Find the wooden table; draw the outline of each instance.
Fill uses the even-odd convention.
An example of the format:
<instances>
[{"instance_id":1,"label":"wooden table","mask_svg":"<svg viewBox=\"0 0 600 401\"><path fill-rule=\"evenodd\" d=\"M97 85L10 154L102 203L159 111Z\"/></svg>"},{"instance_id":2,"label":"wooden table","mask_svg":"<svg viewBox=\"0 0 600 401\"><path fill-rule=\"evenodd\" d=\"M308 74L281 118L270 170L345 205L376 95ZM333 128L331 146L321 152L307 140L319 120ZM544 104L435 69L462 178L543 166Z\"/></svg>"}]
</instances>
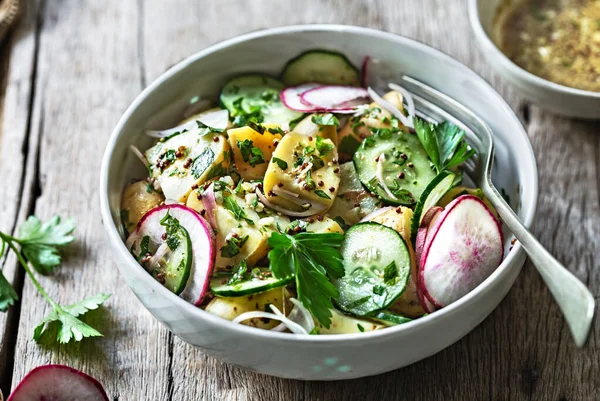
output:
<instances>
[{"instance_id":1,"label":"wooden table","mask_svg":"<svg viewBox=\"0 0 600 401\"><path fill-rule=\"evenodd\" d=\"M0 49L0 231L11 232L32 212L45 219L57 213L77 218L77 242L67 250L66 261L55 275L40 280L51 295L66 304L103 290L114 293L104 310L90 314L90 321L99 327L106 337L65 346L38 345L31 339L34 326L49 310L12 257L2 261L3 271L19 292L22 301L0 317L0 386L5 395L31 368L48 363L66 363L100 379L112 400L445 400L600 400L600 330L596 324L586 348L576 350L560 313L535 269L528 262L511 292L492 315L463 340L425 361L379 376L347 382L302 382L261 376L218 362L174 337L143 308L119 276L105 241L99 212L98 173L105 144L121 114L140 91L175 62L211 44L242 33L274 26L307 23L340 23L373 27L411 37L447 52L488 79L509 102L528 130L539 163L540 197L534 231L538 238L596 294L600 294L600 207L599 203L600 123L575 121L557 117L523 101L506 83L494 75L475 46L468 24L465 0L252 0L100 0L30 0L23 22Z\"/></svg>"}]
</instances>

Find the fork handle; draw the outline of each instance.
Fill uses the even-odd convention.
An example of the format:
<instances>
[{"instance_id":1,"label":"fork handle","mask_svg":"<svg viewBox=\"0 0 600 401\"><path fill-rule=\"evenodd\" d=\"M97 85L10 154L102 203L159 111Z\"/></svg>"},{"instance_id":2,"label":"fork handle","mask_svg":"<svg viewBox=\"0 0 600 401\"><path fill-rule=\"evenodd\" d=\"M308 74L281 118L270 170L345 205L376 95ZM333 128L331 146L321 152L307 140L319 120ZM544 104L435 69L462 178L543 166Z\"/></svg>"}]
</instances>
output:
<instances>
[{"instance_id":1,"label":"fork handle","mask_svg":"<svg viewBox=\"0 0 600 401\"><path fill-rule=\"evenodd\" d=\"M547 285L564 316L577 346L582 347L586 342L594 315L595 301L593 296L585 285L550 254L521 222L518 217L497 190L487 179L482 189L485 195L497 211L503 221L521 244Z\"/></svg>"}]
</instances>

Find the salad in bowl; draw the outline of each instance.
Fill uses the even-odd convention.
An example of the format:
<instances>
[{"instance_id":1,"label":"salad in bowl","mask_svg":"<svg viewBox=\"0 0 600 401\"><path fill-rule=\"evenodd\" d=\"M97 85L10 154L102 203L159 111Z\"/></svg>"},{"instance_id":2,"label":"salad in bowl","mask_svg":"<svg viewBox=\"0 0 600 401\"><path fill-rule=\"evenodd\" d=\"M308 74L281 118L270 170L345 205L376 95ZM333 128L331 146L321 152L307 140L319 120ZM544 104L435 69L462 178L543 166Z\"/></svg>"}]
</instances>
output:
<instances>
[{"instance_id":1,"label":"salad in bowl","mask_svg":"<svg viewBox=\"0 0 600 401\"><path fill-rule=\"evenodd\" d=\"M367 59L359 70L342 53L319 49L306 51L289 61L278 78L263 74L243 74L224 83L218 99L197 101L183 114L181 123L170 129L145 131L156 140L149 149L132 148L149 173L127 186L122 193L121 219L128 236L125 243L136 261L164 287L197 307L228 320L261 329L308 335L362 333L402 324L439 310L463 297L490 276L504 259L504 241L499 218L480 190L464 185L461 165L476 155L465 139L463 129L447 121L436 122L417 115L410 92L392 82L381 85L377 60Z\"/></svg>"}]
</instances>

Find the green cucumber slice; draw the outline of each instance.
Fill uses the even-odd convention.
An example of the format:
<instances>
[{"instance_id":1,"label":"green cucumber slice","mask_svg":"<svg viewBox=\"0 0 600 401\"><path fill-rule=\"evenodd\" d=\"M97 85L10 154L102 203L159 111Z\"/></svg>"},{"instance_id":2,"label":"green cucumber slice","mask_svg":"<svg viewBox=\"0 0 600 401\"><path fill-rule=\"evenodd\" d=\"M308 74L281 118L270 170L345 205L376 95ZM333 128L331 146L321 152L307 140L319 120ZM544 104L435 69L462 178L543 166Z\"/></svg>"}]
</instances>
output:
<instances>
[{"instance_id":1,"label":"green cucumber slice","mask_svg":"<svg viewBox=\"0 0 600 401\"><path fill-rule=\"evenodd\" d=\"M213 276L210 282L210 288L214 295L222 297L236 297L254 294L267 291L272 289L290 284L295 280L293 276L282 279L278 279L272 276L269 268L259 268L260 274L253 274L250 272L244 274L241 281L230 284L228 282L232 276L231 274L220 274ZM256 277L265 273L269 274L262 279Z\"/></svg>"},{"instance_id":2,"label":"green cucumber slice","mask_svg":"<svg viewBox=\"0 0 600 401\"><path fill-rule=\"evenodd\" d=\"M427 186L421 195L414 211L411 224L411 239L413 243L415 242L418 230L424 213L432 207L436 205L441 198L453 187L457 175L449 171L441 171Z\"/></svg>"},{"instance_id":3,"label":"green cucumber slice","mask_svg":"<svg viewBox=\"0 0 600 401\"><path fill-rule=\"evenodd\" d=\"M345 276L334 282L340 294L337 303L341 310L359 316L367 316L375 312L388 308L405 290L410 272L411 262L409 251L406 243L399 233L388 227L375 223L367 222L354 225L346 232L344 241L340 250L344 260Z\"/></svg>"},{"instance_id":4,"label":"green cucumber slice","mask_svg":"<svg viewBox=\"0 0 600 401\"><path fill-rule=\"evenodd\" d=\"M358 70L343 54L333 51L323 50L317 49L304 52L289 61L284 68L282 74L282 80L288 86L294 86L305 83L319 83L331 85L337 85L360 86L360 75Z\"/></svg>"},{"instance_id":5,"label":"green cucumber slice","mask_svg":"<svg viewBox=\"0 0 600 401\"><path fill-rule=\"evenodd\" d=\"M232 117L247 117L252 116L257 118L257 122L262 123L270 123L288 127L297 120L303 117L303 113L292 110L288 108L281 102L280 93L284 86L281 82L275 79L264 75L254 74L237 77L233 79L226 84L221 93L220 98L221 105L229 111Z\"/></svg>"},{"instance_id":6,"label":"green cucumber slice","mask_svg":"<svg viewBox=\"0 0 600 401\"><path fill-rule=\"evenodd\" d=\"M354 156L353 160L361 182L368 189L386 202L395 205L413 205L436 175L432 167L427 154L417 136L403 131L390 129L378 129L373 136L365 138Z\"/></svg>"},{"instance_id":7,"label":"green cucumber slice","mask_svg":"<svg viewBox=\"0 0 600 401\"><path fill-rule=\"evenodd\" d=\"M391 313L386 311L381 311L383 312L378 312L371 316L370 317L371 319L384 324L387 326L392 326L401 324L409 322L413 320L409 318Z\"/></svg>"},{"instance_id":8,"label":"green cucumber slice","mask_svg":"<svg viewBox=\"0 0 600 401\"><path fill-rule=\"evenodd\" d=\"M179 245L173 250L169 248L166 253L149 272L156 280L160 282L168 289L172 292L178 295L184 290L190 275L192 264L192 242L187 230L181 227L172 235Z\"/></svg>"}]
</instances>

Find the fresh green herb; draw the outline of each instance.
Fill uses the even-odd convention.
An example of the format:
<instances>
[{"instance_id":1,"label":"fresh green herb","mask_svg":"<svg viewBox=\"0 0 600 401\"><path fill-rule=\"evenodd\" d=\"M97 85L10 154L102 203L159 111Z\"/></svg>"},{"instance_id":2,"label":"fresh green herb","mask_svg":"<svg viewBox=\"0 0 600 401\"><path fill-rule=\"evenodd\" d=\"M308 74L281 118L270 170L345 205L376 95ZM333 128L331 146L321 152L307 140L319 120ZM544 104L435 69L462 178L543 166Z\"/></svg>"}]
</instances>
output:
<instances>
[{"instance_id":1,"label":"fresh green herb","mask_svg":"<svg viewBox=\"0 0 600 401\"><path fill-rule=\"evenodd\" d=\"M241 249L244 245L248 239L247 235L243 237L232 237L228 240L224 246L220 248L220 252L222 257L230 258L235 256L239 254Z\"/></svg>"},{"instance_id":2,"label":"fresh green herb","mask_svg":"<svg viewBox=\"0 0 600 401\"><path fill-rule=\"evenodd\" d=\"M305 160L303 156L299 156L295 161L293 165L294 167L298 167L302 165L303 164Z\"/></svg>"},{"instance_id":3,"label":"fresh green herb","mask_svg":"<svg viewBox=\"0 0 600 401\"><path fill-rule=\"evenodd\" d=\"M232 285L242 281L248 269L247 265L246 260L242 260L231 277L228 279L227 283L228 285Z\"/></svg>"},{"instance_id":4,"label":"fresh green herb","mask_svg":"<svg viewBox=\"0 0 600 401\"><path fill-rule=\"evenodd\" d=\"M361 324L357 323L357 327L360 332L364 332L365 330L363 326Z\"/></svg>"},{"instance_id":5,"label":"fresh green herb","mask_svg":"<svg viewBox=\"0 0 600 401\"><path fill-rule=\"evenodd\" d=\"M316 187L316 185L313 179L312 178L312 171L309 170L306 175L306 184L310 190L317 188Z\"/></svg>"},{"instance_id":6,"label":"fresh green herb","mask_svg":"<svg viewBox=\"0 0 600 401\"><path fill-rule=\"evenodd\" d=\"M263 151L259 148L254 146L253 141L248 139L243 140L245 141L238 141L236 142L241 154L244 161L249 163L254 168L257 164L261 164L265 163L264 155Z\"/></svg>"},{"instance_id":7,"label":"fresh green herb","mask_svg":"<svg viewBox=\"0 0 600 401\"><path fill-rule=\"evenodd\" d=\"M309 160L312 165L311 170L315 171L323 167L324 167L325 164L323 160L317 156L315 155L310 155L310 156Z\"/></svg>"},{"instance_id":8,"label":"fresh green herb","mask_svg":"<svg viewBox=\"0 0 600 401\"><path fill-rule=\"evenodd\" d=\"M167 234L166 242L169 248L173 251L179 247L180 243L179 232L181 227L179 220L170 215L170 211L167 211L164 217L160 220L160 224L166 228L166 236Z\"/></svg>"},{"instance_id":9,"label":"fresh green herb","mask_svg":"<svg viewBox=\"0 0 600 401\"><path fill-rule=\"evenodd\" d=\"M344 137L340 140L339 147L339 152L348 155L353 155L356 151L360 145L359 141L354 137L352 135L348 135Z\"/></svg>"},{"instance_id":10,"label":"fresh green herb","mask_svg":"<svg viewBox=\"0 0 600 401\"><path fill-rule=\"evenodd\" d=\"M335 287L329 280L327 276L334 278L340 278L345 274L342 262L342 257L338 249L343 241L343 235L338 233L301 233L294 236L286 234L272 233L268 241L271 250L268 255L272 272L276 278L283 278L295 276L298 298L311 313L319 323L328 328L330 326L333 306L332 299L338 299L339 293Z\"/></svg>"},{"instance_id":11,"label":"fresh green herb","mask_svg":"<svg viewBox=\"0 0 600 401\"><path fill-rule=\"evenodd\" d=\"M195 179L199 179L212 164L215 160L215 155L212 149L207 147L202 153L193 160L190 171Z\"/></svg>"},{"instance_id":12,"label":"fresh green herb","mask_svg":"<svg viewBox=\"0 0 600 401\"><path fill-rule=\"evenodd\" d=\"M159 159L166 161L170 163L172 163L177 159L176 155L176 151L173 149L169 149L159 157L161 158Z\"/></svg>"},{"instance_id":13,"label":"fresh green herb","mask_svg":"<svg viewBox=\"0 0 600 401\"><path fill-rule=\"evenodd\" d=\"M384 294L386 291L386 290L385 286L379 285L374 285L372 289L373 293L380 296Z\"/></svg>"},{"instance_id":14,"label":"fresh green herb","mask_svg":"<svg viewBox=\"0 0 600 401\"><path fill-rule=\"evenodd\" d=\"M285 131L279 127L274 127L276 128L268 128L268 131L272 134L276 134L285 135Z\"/></svg>"},{"instance_id":15,"label":"fresh green herb","mask_svg":"<svg viewBox=\"0 0 600 401\"><path fill-rule=\"evenodd\" d=\"M228 183L224 181L218 180L217 180L213 182L213 189L215 192L219 192L224 190L228 188Z\"/></svg>"},{"instance_id":16,"label":"fresh green herb","mask_svg":"<svg viewBox=\"0 0 600 401\"><path fill-rule=\"evenodd\" d=\"M176 175L180 173L179 169L177 168L176 168L169 173L169 177L175 176Z\"/></svg>"},{"instance_id":17,"label":"fresh green herb","mask_svg":"<svg viewBox=\"0 0 600 401\"><path fill-rule=\"evenodd\" d=\"M8 248L14 252L19 262L26 272L32 283L45 300L51 305L52 311L34 330L34 340L39 341L48 324L55 321L59 323L57 340L61 343L66 343L74 339L78 341L85 337L103 336L100 332L78 319L77 317L84 314L89 310L96 308L108 299L110 295L101 293L74 304L66 306L62 306L55 302L41 286L34 275L29 263L41 274L50 273L62 261L57 249L72 242L75 238L71 235L75 227L72 220L63 221L57 216L44 223L34 216L30 216L18 231L18 237L14 237L4 233L0 232L0 258ZM19 299L16 292L0 271L0 311L5 311Z\"/></svg>"},{"instance_id":18,"label":"fresh green herb","mask_svg":"<svg viewBox=\"0 0 600 401\"><path fill-rule=\"evenodd\" d=\"M149 253L149 245L150 237L147 235L143 237L141 242L140 243L140 252L138 256L137 257L138 262L141 262L141 259L145 257L145 255Z\"/></svg>"},{"instance_id":19,"label":"fresh green herb","mask_svg":"<svg viewBox=\"0 0 600 401\"><path fill-rule=\"evenodd\" d=\"M323 156L327 155L327 154L335 149L335 147L333 144L319 136L317 136L316 141L316 147L320 155Z\"/></svg>"},{"instance_id":20,"label":"fresh green herb","mask_svg":"<svg viewBox=\"0 0 600 401\"><path fill-rule=\"evenodd\" d=\"M395 284L395 280L398 276L398 269L397 269L395 261L392 261L391 263L384 268L384 281L387 285L391 285Z\"/></svg>"},{"instance_id":21,"label":"fresh green herb","mask_svg":"<svg viewBox=\"0 0 600 401\"><path fill-rule=\"evenodd\" d=\"M279 167L280 169L285 170L289 167L288 166L287 162L279 158L275 157L273 157L272 160L272 162L276 163Z\"/></svg>"},{"instance_id":22,"label":"fresh green herb","mask_svg":"<svg viewBox=\"0 0 600 401\"><path fill-rule=\"evenodd\" d=\"M315 150L315 148L314 147L309 145L304 148L303 153L305 155L307 155L314 152Z\"/></svg>"},{"instance_id":23,"label":"fresh green herb","mask_svg":"<svg viewBox=\"0 0 600 401\"><path fill-rule=\"evenodd\" d=\"M249 121L248 123L248 127L249 127L255 131L262 135L265 132L266 128L262 125L258 123L252 122L254 121Z\"/></svg>"},{"instance_id":24,"label":"fresh green herb","mask_svg":"<svg viewBox=\"0 0 600 401\"><path fill-rule=\"evenodd\" d=\"M389 187L390 192L400 201L403 203L408 204L414 203L414 199L411 192L401 187L401 183L398 179L394 179L391 187ZM377 184L381 187L378 181Z\"/></svg>"},{"instance_id":25,"label":"fresh green herb","mask_svg":"<svg viewBox=\"0 0 600 401\"><path fill-rule=\"evenodd\" d=\"M329 113L325 114L316 114L312 116L311 121L316 124L318 125L325 126L334 126L338 127L340 123L338 119L333 114Z\"/></svg>"},{"instance_id":26,"label":"fresh green herb","mask_svg":"<svg viewBox=\"0 0 600 401\"><path fill-rule=\"evenodd\" d=\"M369 301L372 298L369 296L365 296L360 298L359 298L354 301L350 303L348 303L346 307L349 309L354 309Z\"/></svg>"},{"instance_id":27,"label":"fresh green herb","mask_svg":"<svg viewBox=\"0 0 600 401\"><path fill-rule=\"evenodd\" d=\"M243 209L237 202L234 196L223 196L223 206L232 213L234 217L238 220L244 220L247 224L251 225L255 224L253 220L247 217L246 213Z\"/></svg>"},{"instance_id":28,"label":"fresh green herb","mask_svg":"<svg viewBox=\"0 0 600 401\"><path fill-rule=\"evenodd\" d=\"M216 128L205 125L205 124L198 120L196 120L197 125L200 130L199 135L202 136L212 134L216 134L223 133L225 129Z\"/></svg>"},{"instance_id":29,"label":"fresh green herb","mask_svg":"<svg viewBox=\"0 0 600 401\"><path fill-rule=\"evenodd\" d=\"M304 220L295 220L288 224L288 225L286 229L286 232L290 234L297 234L301 232L306 232L307 226L308 226L308 222Z\"/></svg>"},{"instance_id":30,"label":"fresh green herb","mask_svg":"<svg viewBox=\"0 0 600 401\"><path fill-rule=\"evenodd\" d=\"M333 218L339 225L341 227L343 231L348 231L346 230L350 227L341 216L337 216Z\"/></svg>"},{"instance_id":31,"label":"fresh green herb","mask_svg":"<svg viewBox=\"0 0 600 401\"><path fill-rule=\"evenodd\" d=\"M320 197L326 199L331 199L331 197L326 193L322 190L318 189L314 191L315 194Z\"/></svg>"},{"instance_id":32,"label":"fresh green herb","mask_svg":"<svg viewBox=\"0 0 600 401\"><path fill-rule=\"evenodd\" d=\"M456 166L463 162L475 154L475 150L471 148L464 139L465 132L455 125L447 121L440 124L429 123L419 118L415 117L414 122L416 132L421 142L438 173L442 171Z\"/></svg>"},{"instance_id":33,"label":"fresh green herb","mask_svg":"<svg viewBox=\"0 0 600 401\"><path fill-rule=\"evenodd\" d=\"M149 193L153 193L155 191L154 188L153 184L151 183L147 183L146 186L146 192Z\"/></svg>"},{"instance_id":34,"label":"fresh green herb","mask_svg":"<svg viewBox=\"0 0 600 401\"><path fill-rule=\"evenodd\" d=\"M319 335L320 333L320 331L318 327L314 327L312 331L308 334L313 335Z\"/></svg>"}]
</instances>

